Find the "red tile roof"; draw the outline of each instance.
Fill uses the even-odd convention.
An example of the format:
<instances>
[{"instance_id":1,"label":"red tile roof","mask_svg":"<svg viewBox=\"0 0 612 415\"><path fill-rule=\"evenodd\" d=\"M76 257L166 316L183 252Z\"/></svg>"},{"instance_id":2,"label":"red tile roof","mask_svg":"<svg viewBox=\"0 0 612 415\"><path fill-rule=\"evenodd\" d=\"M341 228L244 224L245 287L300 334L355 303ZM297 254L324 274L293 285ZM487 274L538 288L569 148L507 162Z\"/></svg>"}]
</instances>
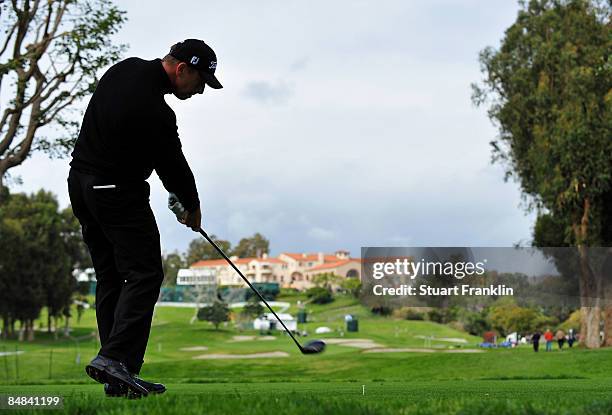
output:
<instances>
[{"instance_id":1,"label":"red tile roof","mask_svg":"<svg viewBox=\"0 0 612 415\"><path fill-rule=\"evenodd\" d=\"M319 257L317 253L301 254L303 253L281 253L295 260L300 261L318 261ZM336 255L328 254L324 254L324 262L334 262L339 260Z\"/></svg>"},{"instance_id":2,"label":"red tile roof","mask_svg":"<svg viewBox=\"0 0 612 415\"><path fill-rule=\"evenodd\" d=\"M339 259L336 255L324 254L324 263L309 269L310 270L333 268L351 261L361 261L361 258ZM275 257L261 258L257 258L251 257L249 258L239 258L233 261L236 264L247 264L254 260L263 263L272 263L281 264L287 262ZM202 260L191 264L190 268L195 268L216 266L229 265L225 259L215 259L211 260ZM300 253L281 253L297 261L306 262L319 260L318 254L305 254L305 256Z\"/></svg>"},{"instance_id":3,"label":"red tile roof","mask_svg":"<svg viewBox=\"0 0 612 415\"><path fill-rule=\"evenodd\" d=\"M247 264L254 260L263 263L278 263L282 264L286 262L276 258L271 257L265 258L239 258L232 261L236 264ZM215 259L213 260L202 260L192 264L190 268L206 267L211 266L226 265L230 266L225 259Z\"/></svg>"},{"instance_id":4,"label":"red tile roof","mask_svg":"<svg viewBox=\"0 0 612 415\"><path fill-rule=\"evenodd\" d=\"M215 259L211 260L203 260L195 262L196 263L191 264L190 268L206 267L210 266L227 265L229 266L228 262L224 259ZM254 259L258 258L239 258L232 261L236 264L247 264Z\"/></svg>"},{"instance_id":5,"label":"red tile roof","mask_svg":"<svg viewBox=\"0 0 612 415\"><path fill-rule=\"evenodd\" d=\"M345 265L351 262L357 262L357 263L361 262L360 259L351 258L351 259L338 260L334 262L325 263L308 269L305 271L313 271L327 269L331 269L336 268L340 266Z\"/></svg>"}]
</instances>

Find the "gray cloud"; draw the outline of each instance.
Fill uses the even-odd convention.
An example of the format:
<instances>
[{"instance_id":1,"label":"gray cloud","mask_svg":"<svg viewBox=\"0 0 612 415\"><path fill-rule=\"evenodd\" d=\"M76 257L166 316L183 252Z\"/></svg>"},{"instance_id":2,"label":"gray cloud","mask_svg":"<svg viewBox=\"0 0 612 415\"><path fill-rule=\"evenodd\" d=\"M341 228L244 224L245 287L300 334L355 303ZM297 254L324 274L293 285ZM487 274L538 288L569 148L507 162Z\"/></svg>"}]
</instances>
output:
<instances>
[{"instance_id":1,"label":"gray cloud","mask_svg":"<svg viewBox=\"0 0 612 415\"><path fill-rule=\"evenodd\" d=\"M308 231L308 235L314 239L323 240L328 240L335 239L335 234L333 231L319 227L313 227Z\"/></svg>"},{"instance_id":2,"label":"gray cloud","mask_svg":"<svg viewBox=\"0 0 612 415\"><path fill-rule=\"evenodd\" d=\"M307 57L303 57L298 59L291 63L290 67L289 65L289 70L292 72L296 72L300 71L304 69L308 66L310 59Z\"/></svg>"},{"instance_id":3,"label":"gray cloud","mask_svg":"<svg viewBox=\"0 0 612 415\"><path fill-rule=\"evenodd\" d=\"M217 72L226 88L184 101L166 98L176 113L183 149L194 173L202 202L203 224L206 231L237 244L240 238L260 232L270 239L272 255L283 251L332 252L341 247L358 256L360 246L426 245L509 246L530 236L533 214L525 215L520 207L520 195L516 183L503 183L503 170L490 164L489 142L497 133L486 116L486 110L471 107L469 84L481 78L477 59L479 49L496 44L517 14L515 1L437 0L419 2L385 1L240 2L239 7L229 2L185 2L191 13L161 14L154 12L165 6L160 0L145 2L125 0L129 21L116 40L132 45L128 55L150 59L162 56L175 41L191 37L206 27L205 39L216 51L220 64ZM66 181L69 160L51 160L36 154L12 172L23 177L23 185L14 185L12 191L33 191L43 187L56 193L62 207L68 204ZM178 223L166 206L167 193L154 173L151 182L151 200L165 250L184 250L198 235ZM181 25L167 26L167 18L180 18Z\"/></svg>"},{"instance_id":4,"label":"gray cloud","mask_svg":"<svg viewBox=\"0 0 612 415\"><path fill-rule=\"evenodd\" d=\"M243 95L249 98L264 104L277 105L285 105L294 94L294 90L293 86L283 81L270 82L266 81L250 81L243 90Z\"/></svg>"}]
</instances>

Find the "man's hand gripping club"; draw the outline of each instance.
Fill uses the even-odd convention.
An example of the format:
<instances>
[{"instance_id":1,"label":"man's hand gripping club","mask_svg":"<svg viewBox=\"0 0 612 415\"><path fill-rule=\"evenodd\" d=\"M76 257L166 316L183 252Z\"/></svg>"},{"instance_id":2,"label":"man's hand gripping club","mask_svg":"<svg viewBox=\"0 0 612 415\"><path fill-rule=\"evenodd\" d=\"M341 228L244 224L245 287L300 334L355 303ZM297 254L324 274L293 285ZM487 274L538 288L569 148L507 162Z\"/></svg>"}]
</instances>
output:
<instances>
[{"instance_id":1,"label":"man's hand gripping club","mask_svg":"<svg viewBox=\"0 0 612 415\"><path fill-rule=\"evenodd\" d=\"M196 211L190 212L185 210L178 198L174 193L170 193L168 200L168 206L170 210L174 212L179 222L192 229L193 231L198 232L201 228L201 211L199 206Z\"/></svg>"}]
</instances>

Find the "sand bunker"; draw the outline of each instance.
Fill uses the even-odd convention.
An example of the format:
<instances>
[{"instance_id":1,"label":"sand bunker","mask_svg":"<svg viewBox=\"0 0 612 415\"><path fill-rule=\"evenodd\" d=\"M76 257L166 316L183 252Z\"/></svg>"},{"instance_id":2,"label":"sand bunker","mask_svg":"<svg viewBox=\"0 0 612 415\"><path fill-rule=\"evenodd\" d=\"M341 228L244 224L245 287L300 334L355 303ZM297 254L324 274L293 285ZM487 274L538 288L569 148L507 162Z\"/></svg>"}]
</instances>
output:
<instances>
[{"instance_id":1,"label":"sand bunker","mask_svg":"<svg viewBox=\"0 0 612 415\"><path fill-rule=\"evenodd\" d=\"M184 347L179 350L183 351L204 351L208 350L208 347L204 346L194 346L190 347Z\"/></svg>"},{"instance_id":2,"label":"sand bunker","mask_svg":"<svg viewBox=\"0 0 612 415\"><path fill-rule=\"evenodd\" d=\"M238 342L241 341L247 341L254 340L256 336L252 335L236 335L232 337L232 341Z\"/></svg>"},{"instance_id":3,"label":"sand bunker","mask_svg":"<svg viewBox=\"0 0 612 415\"><path fill-rule=\"evenodd\" d=\"M365 350L364 353L395 353L404 352L425 353L436 353L436 351L432 349L414 348L379 348L375 349Z\"/></svg>"},{"instance_id":4,"label":"sand bunker","mask_svg":"<svg viewBox=\"0 0 612 415\"><path fill-rule=\"evenodd\" d=\"M482 350L472 349L457 349L439 350L419 348L378 348L374 349L364 350L363 353L399 353L403 352L418 353L473 353L482 353Z\"/></svg>"},{"instance_id":5,"label":"sand bunker","mask_svg":"<svg viewBox=\"0 0 612 415\"><path fill-rule=\"evenodd\" d=\"M424 339L428 339L436 341L450 342L455 343L461 343L465 344L469 342L465 339L461 338L442 338L430 337L422 335L416 335L415 338Z\"/></svg>"},{"instance_id":6,"label":"sand bunker","mask_svg":"<svg viewBox=\"0 0 612 415\"><path fill-rule=\"evenodd\" d=\"M229 340L229 342L235 342L254 341L267 341L274 340L277 338L274 336L264 336L244 335L237 335L232 337L232 340Z\"/></svg>"},{"instance_id":7,"label":"sand bunker","mask_svg":"<svg viewBox=\"0 0 612 415\"><path fill-rule=\"evenodd\" d=\"M322 340L328 344L336 344L342 346L364 349L362 353L441 353L482 353L482 350L474 349L449 349L437 350L433 348L389 348L377 343L370 339L358 338L323 338ZM464 340L462 339L451 339L454 340Z\"/></svg>"},{"instance_id":8,"label":"sand bunker","mask_svg":"<svg viewBox=\"0 0 612 415\"><path fill-rule=\"evenodd\" d=\"M280 351L276 351L274 352L268 352L248 354L206 354L193 357L193 359L245 359L268 358L273 358L288 357L289 355L288 353Z\"/></svg>"},{"instance_id":9,"label":"sand bunker","mask_svg":"<svg viewBox=\"0 0 612 415\"><path fill-rule=\"evenodd\" d=\"M374 341L370 339L356 338L322 338L321 340L328 344L339 344L349 342L360 342L358 343L367 342L372 342Z\"/></svg>"},{"instance_id":10,"label":"sand bunker","mask_svg":"<svg viewBox=\"0 0 612 415\"><path fill-rule=\"evenodd\" d=\"M339 343L340 346L352 347L357 348L363 349L367 349L380 348L385 346L383 345L372 342L346 342L344 343Z\"/></svg>"},{"instance_id":11,"label":"sand bunker","mask_svg":"<svg viewBox=\"0 0 612 415\"><path fill-rule=\"evenodd\" d=\"M336 344L342 346L364 349L380 348L384 348L386 346L376 343L370 339L348 338L329 338L325 339L321 339L327 344Z\"/></svg>"}]
</instances>

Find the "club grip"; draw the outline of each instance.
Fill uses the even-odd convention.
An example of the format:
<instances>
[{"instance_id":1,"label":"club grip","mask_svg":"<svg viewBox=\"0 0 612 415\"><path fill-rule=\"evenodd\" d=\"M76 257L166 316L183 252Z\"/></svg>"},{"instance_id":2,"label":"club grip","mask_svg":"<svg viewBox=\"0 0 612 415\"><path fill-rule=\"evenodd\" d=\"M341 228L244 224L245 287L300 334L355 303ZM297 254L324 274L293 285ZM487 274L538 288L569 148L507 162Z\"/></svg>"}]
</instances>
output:
<instances>
[{"instance_id":1,"label":"club grip","mask_svg":"<svg viewBox=\"0 0 612 415\"><path fill-rule=\"evenodd\" d=\"M185 210L183 206L176 195L173 193L169 193L168 202L168 208L180 219L182 218L185 212Z\"/></svg>"}]
</instances>

